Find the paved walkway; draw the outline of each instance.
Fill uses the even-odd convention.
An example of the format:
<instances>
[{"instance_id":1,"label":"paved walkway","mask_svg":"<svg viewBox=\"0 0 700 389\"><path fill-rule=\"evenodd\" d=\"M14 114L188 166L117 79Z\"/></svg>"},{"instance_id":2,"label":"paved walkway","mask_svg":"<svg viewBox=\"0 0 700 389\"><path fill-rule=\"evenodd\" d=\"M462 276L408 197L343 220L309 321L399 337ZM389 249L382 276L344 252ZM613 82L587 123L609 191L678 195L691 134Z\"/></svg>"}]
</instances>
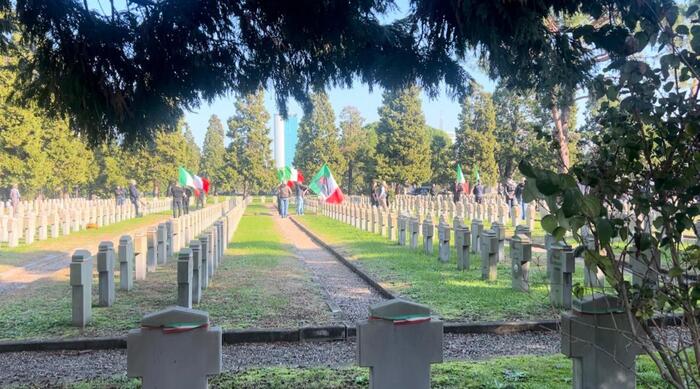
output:
<instances>
[{"instance_id":1,"label":"paved walkway","mask_svg":"<svg viewBox=\"0 0 700 389\"><path fill-rule=\"evenodd\" d=\"M368 306L384 300L379 294L357 275L340 262L331 254L313 241L298 227L290 220L280 218L271 206L271 212L275 221L276 228L278 228L285 242L292 247L297 258L302 261L311 274L314 280L324 292L328 304L336 319L340 321L353 324L360 320L366 319L368 315Z\"/></svg>"}]
</instances>

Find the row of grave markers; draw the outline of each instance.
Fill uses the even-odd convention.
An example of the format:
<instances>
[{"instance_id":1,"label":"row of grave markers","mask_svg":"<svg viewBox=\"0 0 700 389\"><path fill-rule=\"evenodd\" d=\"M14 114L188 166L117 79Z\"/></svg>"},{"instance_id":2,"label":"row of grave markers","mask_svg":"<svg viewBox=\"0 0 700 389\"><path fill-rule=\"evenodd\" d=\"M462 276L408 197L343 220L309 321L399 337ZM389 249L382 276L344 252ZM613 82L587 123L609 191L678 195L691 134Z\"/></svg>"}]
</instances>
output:
<instances>
[{"instance_id":1,"label":"row of grave markers","mask_svg":"<svg viewBox=\"0 0 700 389\"><path fill-rule=\"evenodd\" d=\"M510 239L510 259L505 256L506 226L498 221L491 221L491 229L485 229L482 221L478 219L471 219L471 228L465 225L460 212L452 218L452 225L449 224L442 213L436 226L431 212L427 212L421 223L421 214L395 213L388 209L366 205L362 202L355 204L328 204L312 199L307 202L309 210L317 212L365 231L382 235L402 246L409 246L414 249L418 249L421 238L423 242L423 249L426 255L434 255L434 240L437 239L437 258L443 262L449 262L452 246L457 254L457 270L471 270L470 253L481 255L481 279L487 281L496 281L498 273L498 264L510 262L512 288L526 293L529 289L529 270L532 259L532 230L528 226L516 223L514 234ZM547 274L549 281L549 294L552 305L559 308L570 309L572 300L573 278L576 263L573 248L561 242L556 242L548 233L545 237L546 263ZM584 283L588 286L603 287L604 277L600 269L592 270L585 268L584 273Z\"/></svg>"},{"instance_id":2,"label":"row of grave markers","mask_svg":"<svg viewBox=\"0 0 700 389\"><path fill-rule=\"evenodd\" d=\"M16 247L21 244L30 244L37 240L45 240L49 238L55 238L85 229L90 224L100 227L130 219L136 216L134 207L129 203L117 206L114 199L105 200L65 199L67 200L45 200L36 204L29 202L19 204L15 211L11 205L3 205L0 209L0 244L6 243L8 247ZM160 212L170 209L170 199L144 199L142 214L147 214Z\"/></svg>"},{"instance_id":3,"label":"row of grave markers","mask_svg":"<svg viewBox=\"0 0 700 389\"><path fill-rule=\"evenodd\" d=\"M173 307L145 316L141 322L141 327L130 331L127 337L127 376L142 377L142 388L203 389L208 387L207 377L222 372L222 329L211 325L207 312L180 307ZM356 361L359 366L370 368L369 388L404 388L427 389L431 386L431 364L443 362L444 323L432 315L428 306L393 298L369 307L368 319L357 323ZM618 300L607 296L593 295L576 302L572 312L562 315L561 352L573 360L572 388L616 388L631 389L636 386L635 360L641 348L630 336L632 328L626 314L621 311Z\"/></svg>"},{"instance_id":4,"label":"row of grave markers","mask_svg":"<svg viewBox=\"0 0 700 389\"><path fill-rule=\"evenodd\" d=\"M210 206L147 228L145 232L121 236L116 257L119 262L120 289L128 291L132 289L134 280L145 280L148 272L155 272L158 265L165 265L170 257L178 260L178 305L191 307L193 299L197 304L201 298L201 290L206 288L220 262L230 235L235 230L246 205L251 199L231 198L226 201ZM79 249L74 252L70 266L70 283L72 290L72 325L84 328L91 321L92 312L93 257L89 250ZM98 306L111 307L115 300L115 285L114 281L115 259L114 244L110 241L103 241L99 245L96 257L98 277ZM198 254L197 273L197 284L193 285L192 278L193 261L189 261L189 277L181 281L180 269L183 252L191 255L195 245ZM192 292L194 286L196 293Z\"/></svg>"}]
</instances>

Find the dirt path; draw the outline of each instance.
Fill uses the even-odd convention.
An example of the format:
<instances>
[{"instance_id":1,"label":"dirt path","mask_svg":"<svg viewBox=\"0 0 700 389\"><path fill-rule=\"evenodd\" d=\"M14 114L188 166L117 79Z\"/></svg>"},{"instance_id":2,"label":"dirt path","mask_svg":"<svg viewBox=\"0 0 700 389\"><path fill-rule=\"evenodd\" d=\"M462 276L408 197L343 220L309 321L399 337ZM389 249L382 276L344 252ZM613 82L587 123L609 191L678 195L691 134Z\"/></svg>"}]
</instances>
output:
<instances>
[{"instance_id":1,"label":"dirt path","mask_svg":"<svg viewBox=\"0 0 700 389\"><path fill-rule=\"evenodd\" d=\"M312 274L314 280L324 292L328 304L337 320L353 324L360 320L366 319L368 314L368 306L384 300L381 296L358 276L337 260L327 251L315 243L289 219L283 219L278 216L275 211L271 210L274 216L275 224L286 243L293 247L296 256Z\"/></svg>"},{"instance_id":2,"label":"dirt path","mask_svg":"<svg viewBox=\"0 0 700 389\"><path fill-rule=\"evenodd\" d=\"M72 253L76 250L80 248L88 249L91 253L96 254L99 243L108 240L113 242L116 250L121 236L126 235L132 235L138 232L143 231L154 223L160 223L168 217L164 215L162 219L155 222L125 231L101 234L92 238L89 244L63 244L56 248L54 243L52 248L48 250L43 250L41 246L37 249L40 256L21 265L15 266L8 270L0 272L0 295L1 295L26 287L36 281L45 278L58 277L67 272L67 268L70 263ZM25 252L17 255L27 255ZM70 235L65 239L70 240ZM60 248L61 246L70 248Z\"/></svg>"}]
</instances>

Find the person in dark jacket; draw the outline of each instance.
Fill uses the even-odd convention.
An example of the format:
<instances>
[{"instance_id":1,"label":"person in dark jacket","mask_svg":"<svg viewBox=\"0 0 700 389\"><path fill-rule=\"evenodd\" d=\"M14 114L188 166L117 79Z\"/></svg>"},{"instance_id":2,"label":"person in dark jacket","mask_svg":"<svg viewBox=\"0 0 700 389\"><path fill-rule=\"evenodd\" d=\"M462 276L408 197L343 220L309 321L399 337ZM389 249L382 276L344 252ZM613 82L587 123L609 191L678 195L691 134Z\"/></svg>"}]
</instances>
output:
<instances>
[{"instance_id":1,"label":"person in dark jacket","mask_svg":"<svg viewBox=\"0 0 700 389\"><path fill-rule=\"evenodd\" d=\"M477 203L481 204L483 199L484 191L483 185L481 184L480 180L478 180L474 188L473 192L475 199Z\"/></svg>"},{"instance_id":2,"label":"person in dark jacket","mask_svg":"<svg viewBox=\"0 0 700 389\"><path fill-rule=\"evenodd\" d=\"M173 217L176 218L180 217L183 213L183 204L184 192L183 188L178 185L174 181L170 187L169 194L172 198L172 205Z\"/></svg>"},{"instance_id":3,"label":"person in dark jacket","mask_svg":"<svg viewBox=\"0 0 700 389\"><path fill-rule=\"evenodd\" d=\"M136 181L132 179L130 182L128 189L129 193L129 197L132 204L134 205L136 217L140 217L141 216L140 209L140 194L136 186Z\"/></svg>"},{"instance_id":4,"label":"person in dark jacket","mask_svg":"<svg viewBox=\"0 0 700 389\"><path fill-rule=\"evenodd\" d=\"M183 204L184 214L189 214L189 204L192 193L191 189L189 187L185 187L184 189Z\"/></svg>"}]
</instances>

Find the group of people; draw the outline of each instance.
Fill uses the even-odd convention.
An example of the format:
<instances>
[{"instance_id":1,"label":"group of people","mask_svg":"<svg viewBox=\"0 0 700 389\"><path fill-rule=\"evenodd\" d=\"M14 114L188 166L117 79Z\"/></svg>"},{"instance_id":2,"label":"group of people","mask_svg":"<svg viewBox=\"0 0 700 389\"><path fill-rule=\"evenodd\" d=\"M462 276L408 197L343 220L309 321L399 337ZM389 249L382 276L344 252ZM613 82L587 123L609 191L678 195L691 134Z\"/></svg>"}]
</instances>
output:
<instances>
[{"instance_id":1,"label":"group of people","mask_svg":"<svg viewBox=\"0 0 700 389\"><path fill-rule=\"evenodd\" d=\"M277 188L277 208L279 213L282 218L286 218L288 215L289 199L294 193L296 196L296 215L304 215L304 197L308 192L309 187L300 182L296 182L291 186L286 183L280 183Z\"/></svg>"},{"instance_id":2,"label":"group of people","mask_svg":"<svg viewBox=\"0 0 700 389\"><path fill-rule=\"evenodd\" d=\"M172 197L172 201L171 206L174 218L177 218L184 214L189 214L189 206L191 197L194 195L195 199L195 207L200 208L204 208L205 196L204 191L199 191L199 193L194 193L190 187L184 186L186 187L181 186L176 182L172 182L168 188L168 195Z\"/></svg>"},{"instance_id":3,"label":"group of people","mask_svg":"<svg viewBox=\"0 0 700 389\"><path fill-rule=\"evenodd\" d=\"M137 217L141 216L140 210L140 206L142 203L140 199L140 194L136 186L136 181L132 179L126 189L121 187L122 186L117 186L115 190L115 197L117 206L121 206L125 203L127 194L128 194L130 202L131 202L135 209L135 212Z\"/></svg>"}]
</instances>

